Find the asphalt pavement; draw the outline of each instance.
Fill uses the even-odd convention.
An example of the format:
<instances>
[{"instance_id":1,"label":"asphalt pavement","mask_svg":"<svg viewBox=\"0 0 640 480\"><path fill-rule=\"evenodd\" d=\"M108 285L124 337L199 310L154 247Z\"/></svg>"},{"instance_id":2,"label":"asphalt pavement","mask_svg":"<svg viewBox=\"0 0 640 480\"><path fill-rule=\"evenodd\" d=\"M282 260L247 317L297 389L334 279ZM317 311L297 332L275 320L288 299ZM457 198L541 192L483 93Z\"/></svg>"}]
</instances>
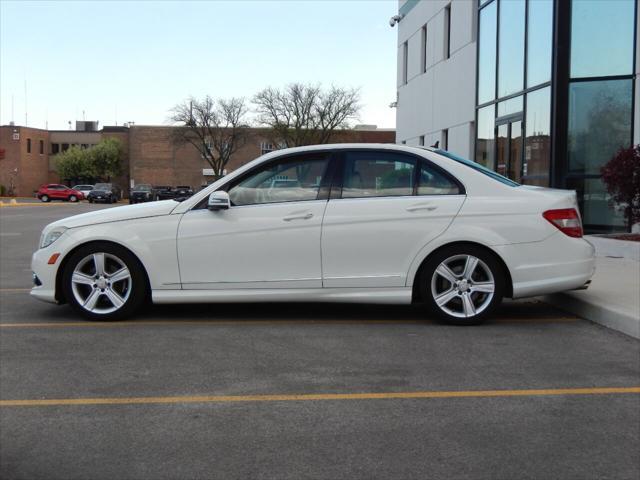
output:
<instances>
[{"instance_id":1,"label":"asphalt pavement","mask_svg":"<svg viewBox=\"0 0 640 480\"><path fill-rule=\"evenodd\" d=\"M71 214L110 206L56 204L5 208L0 211L0 479L181 479L228 478L406 479L412 478L479 479L640 479L640 341L561 312L537 301L507 302L489 323L475 327L454 327L437 324L418 306L266 304L151 306L131 321L112 323L87 323L66 306L48 305L29 298L29 261L44 224Z\"/></svg>"}]
</instances>

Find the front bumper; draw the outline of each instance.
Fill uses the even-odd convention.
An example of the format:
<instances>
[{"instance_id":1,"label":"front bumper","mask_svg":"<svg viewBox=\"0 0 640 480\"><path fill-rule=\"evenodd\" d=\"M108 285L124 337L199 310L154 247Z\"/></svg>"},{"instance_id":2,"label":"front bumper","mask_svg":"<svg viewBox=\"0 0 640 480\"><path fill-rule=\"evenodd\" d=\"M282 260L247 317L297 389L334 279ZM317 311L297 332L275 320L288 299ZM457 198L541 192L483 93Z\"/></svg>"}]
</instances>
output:
<instances>
[{"instance_id":1,"label":"front bumper","mask_svg":"<svg viewBox=\"0 0 640 480\"><path fill-rule=\"evenodd\" d=\"M58 258L54 264L48 264L49 260L54 253L60 253L60 238L49 247L37 250L32 256L31 267L33 272L34 284L30 292L31 296L39 300L51 303L59 303L56 298L56 278L62 255Z\"/></svg>"}]
</instances>

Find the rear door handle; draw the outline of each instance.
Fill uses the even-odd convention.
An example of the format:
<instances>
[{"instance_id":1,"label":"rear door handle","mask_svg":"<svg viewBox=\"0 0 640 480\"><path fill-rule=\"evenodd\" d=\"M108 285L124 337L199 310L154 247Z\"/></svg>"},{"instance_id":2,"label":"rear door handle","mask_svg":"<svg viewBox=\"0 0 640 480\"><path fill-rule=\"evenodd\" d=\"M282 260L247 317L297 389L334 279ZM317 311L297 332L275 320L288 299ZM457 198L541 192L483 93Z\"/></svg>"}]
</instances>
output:
<instances>
[{"instance_id":1,"label":"rear door handle","mask_svg":"<svg viewBox=\"0 0 640 480\"><path fill-rule=\"evenodd\" d=\"M423 210L432 211L438 208L436 205L428 204L423 204L421 205L415 205L407 207L406 210L410 212L418 211Z\"/></svg>"},{"instance_id":2,"label":"rear door handle","mask_svg":"<svg viewBox=\"0 0 640 480\"><path fill-rule=\"evenodd\" d=\"M307 220L312 218L314 214L310 213L305 213L307 214L301 214L291 215L283 217L284 222L285 221L300 220Z\"/></svg>"}]
</instances>

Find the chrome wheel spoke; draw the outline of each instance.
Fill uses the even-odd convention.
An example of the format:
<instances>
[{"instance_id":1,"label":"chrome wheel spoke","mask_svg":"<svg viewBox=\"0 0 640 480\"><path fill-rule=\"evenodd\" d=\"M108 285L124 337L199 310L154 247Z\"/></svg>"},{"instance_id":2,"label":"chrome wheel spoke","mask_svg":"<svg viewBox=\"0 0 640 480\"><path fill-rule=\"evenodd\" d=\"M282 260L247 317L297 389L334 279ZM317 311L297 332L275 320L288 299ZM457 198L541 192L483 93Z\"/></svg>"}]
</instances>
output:
<instances>
[{"instance_id":1,"label":"chrome wheel spoke","mask_svg":"<svg viewBox=\"0 0 640 480\"><path fill-rule=\"evenodd\" d=\"M105 257L104 253L96 253L94 254L93 255L93 260L95 268L96 275L103 275L105 271Z\"/></svg>"},{"instance_id":2,"label":"chrome wheel spoke","mask_svg":"<svg viewBox=\"0 0 640 480\"><path fill-rule=\"evenodd\" d=\"M483 282L479 283L475 283L471 286L470 290L471 292L488 293L493 293L495 290L495 286L493 282Z\"/></svg>"},{"instance_id":3,"label":"chrome wheel spoke","mask_svg":"<svg viewBox=\"0 0 640 480\"><path fill-rule=\"evenodd\" d=\"M469 292L465 292L462 294L462 298L463 310L466 317L472 316L476 314L476 308Z\"/></svg>"},{"instance_id":4,"label":"chrome wheel spoke","mask_svg":"<svg viewBox=\"0 0 640 480\"><path fill-rule=\"evenodd\" d=\"M77 271L73 273L72 278L72 282L76 284L93 286L94 281L93 277L90 276L83 273Z\"/></svg>"},{"instance_id":5,"label":"chrome wheel spoke","mask_svg":"<svg viewBox=\"0 0 640 480\"><path fill-rule=\"evenodd\" d=\"M93 311L96 305L98 300L102 293L99 289L94 289L85 300L83 306L85 308L88 310Z\"/></svg>"},{"instance_id":6,"label":"chrome wheel spoke","mask_svg":"<svg viewBox=\"0 0 640 480\"><path fill-rule=\"evenodd\" d=\"M130 279L130 275L129 270L125 267L123 267L123 268L108 276L109 280L112 284L121 281Z\"/></svg>"},{"instance_id":7,"label":"chrome wheel spoke","mask_svg":"<svg viewBox=\"0 0 640 480\"><path fill-rule=\"evenodd\" d=\"M454 284L457 280L457 276L444 262L440 264L436 270L436 273L445 279L452 284Z\"/></svg>"},{"instance_id":8,"label":"chrome wheel spoke","mask_svg":"<svg viewBox=\"0 0 640 480\"><path fill-rule=\"evenodd\" d=\"M446 305L448 303L454 298L456 297L458 293L456 289L453 288L441 294L435 298L436 303L440 306Z\"/></svg>"},{"instance_id":9,"label":"chrome wheel spoke","mask_svg":"<svg viewBox=\"0 0 640 480\"><path fill-rule=\"evenodd\" d=\"M108 289L105 289L104 293L110 301L114 307L119 308L124 304L124 299L118 294L113 290L110 288L106 288Z\"/></svg>"},{"instance_id":10,"label":"chrome wheel spoke","mask_svg":"<svg viewBox=\"0 0 640 480\"><path fill-rule=\"evenodd\" d=\"M478 264L478 258L477 258L473 256L468 256L465 265L463 275L462 275L464 279L471 280L474 272Z\"/></svg>"}]
</instances>

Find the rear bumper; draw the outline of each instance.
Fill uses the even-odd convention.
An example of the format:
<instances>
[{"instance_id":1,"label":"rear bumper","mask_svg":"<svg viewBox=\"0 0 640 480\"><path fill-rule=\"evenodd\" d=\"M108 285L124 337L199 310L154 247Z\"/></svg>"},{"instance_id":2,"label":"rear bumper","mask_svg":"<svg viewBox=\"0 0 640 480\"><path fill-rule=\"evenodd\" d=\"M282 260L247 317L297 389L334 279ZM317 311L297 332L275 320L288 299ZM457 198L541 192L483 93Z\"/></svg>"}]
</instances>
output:
<instances>
[{"instance_id":1,"label":"rear bumper","mask_svg":"<svg viewBox=\"0 0 640 480\"><path fill-rule=\"evenodd\" d=\"M559 232L540 242L518 244L496 247L496 251L501 255L509 268L513 284L513 298L529 297L583 288L595 273L595 249L590 243L581 238L571 238Z\"/></svg>"}]
</instances>

